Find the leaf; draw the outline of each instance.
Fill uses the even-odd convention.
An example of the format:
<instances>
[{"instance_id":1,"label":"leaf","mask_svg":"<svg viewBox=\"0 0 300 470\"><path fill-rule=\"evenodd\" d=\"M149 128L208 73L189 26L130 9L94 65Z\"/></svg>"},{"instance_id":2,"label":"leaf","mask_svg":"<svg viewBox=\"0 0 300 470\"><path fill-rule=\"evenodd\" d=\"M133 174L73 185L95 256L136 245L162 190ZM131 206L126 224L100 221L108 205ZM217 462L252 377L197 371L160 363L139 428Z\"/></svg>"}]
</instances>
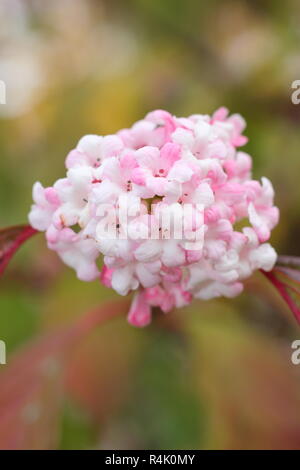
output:
<instances>
[{"instance_id":1,"label":"leaf","mask_svg":"<svg viewBox=\"0 0 300 470\"><path fill-rule=\"evenodd\" d=\"M300 271L291 268L276 266L272 271L268 272L261 270L261 271L269 281L273 284L276 289L288 306L294 315L299 324L300 322Z\"/></svg>"},{"instance_id":2,"label":"leaf","mask_svg":"<svg viewBox=\"0 0 300 470\"><path fill-rule=\"evenodd\" d=\"M286 275L286 277L293 281L300 283L300 271L292 268L281 266L279 267L277 267L276 270L278 272Z\"/></svg>"},{"instance_id":3,"label":"leaf","mask_svg":"<svg viewBox=\"0 0 300 470\"><path fill-rule=\"evenodd\" d=\"M133 380L132 373L136 370L134 366L139 356L139 331L128 326L122 317L122 321L106 324L100 329L95 330L83 341L74 348L66 369L66 385L68 393L74 402L78 404L91 418L94 424L99 427L100 422L102 431L103 426L124 402L130 393L131 385Z\"/></svg>"},{"instance_id":4,"label":"leaf","mask_svg":"<svg viewBox=\"0 0 300 470\"><path fill-rule=\"evenodd\" d=\"M64 387L66 370L68 363L70 352L99 325L109 319L126 312L128 308L128 301L123 300L116 302L109 302L81 317L75 323L60 330L50 333L38 339L34 343L19 351L14 358L8 360L8 365L4 366L0 374L0 449L54 449L58 446L60 424L59 419L61 406L65 391Z\"/></svg>"},{"instance_id":5,"label":"leaf","mask_svg":"<svg viewBox=\"0 0 300 470\"><path fill-rule=\"evenodd\" d=\"M1 416L0 431L0 449L54 449L57 443L59 411L62 399L62 382L61 378L62 364L60 356L62 341L61 335L55 337L44 338L32 346L19 352L15 358L9 361L9 365L3 367L3 371L0 375L0 412Z\"/></svg>"},{"instance_id":6,"label":"leaf","mask_svg":"<svg viewBox=\"0 0 300 470\"><path fill-rule=\"evenodd\" d=\"M38 232L29 225L21 225L2 229L0 231L0 277L4 271L12 257L18 249L23 243L34 235Z\"/></svg>"}]
</instances>

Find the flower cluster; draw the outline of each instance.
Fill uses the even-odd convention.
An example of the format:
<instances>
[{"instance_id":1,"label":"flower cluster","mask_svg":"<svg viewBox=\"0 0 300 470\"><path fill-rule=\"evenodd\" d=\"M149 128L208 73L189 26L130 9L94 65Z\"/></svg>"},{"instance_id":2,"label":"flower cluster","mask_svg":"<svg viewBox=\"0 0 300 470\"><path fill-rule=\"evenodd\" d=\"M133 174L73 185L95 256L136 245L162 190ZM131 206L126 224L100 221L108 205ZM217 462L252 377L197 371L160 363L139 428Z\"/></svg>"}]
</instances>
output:
<instances>
[{"instance_id":1,"label":"flower cluster","mask_svg":"<svg viewBox=\"0 0 300 470\"><path fill-rule=\"evenodd\" d=\"M165 111L153 111L129 128L109 136L85 135L66 158L66 177L57 181L53 186L45 188L39 183L34 184L33 194L34 204L29 215L30 224L37 230L45 231L49 248L56 251L65 263L76 270L79 279L89 281L100 278L103 283L123 295L136 290L128 318L133 325L143 326L151 322L151 306L158 306L164 312L186 305L194 298L209 299L221 296L234 297L244 289L242 282L257 269L272 270L277 254L267 241L271 231L278 221L279 211L273 204L274 193L270 181L264 177L261 182L251 179L251 156L237 149L248 141L242 133L246 124L240 115L229 115L225 108L221 108L212 115L193 115L188 118L177 118ZM125 203L128 210L127 230L124 236L122 221L115 215L113 221L118 236L112 236L110 231L98 230L107 215L102 207L111 207L111 213ZM185 230L181 237L173 237L164 220L174 217L185 222ZM141 228L156 227L156 236L145 237ZM194 208L189 219L181 208L186 205ZM99 257L103 263L100 271L97 264ZM143 209L139 211L134 210L139 204ZM198 234L193 240L192 233Z\"/></svg>"}]
</instances>

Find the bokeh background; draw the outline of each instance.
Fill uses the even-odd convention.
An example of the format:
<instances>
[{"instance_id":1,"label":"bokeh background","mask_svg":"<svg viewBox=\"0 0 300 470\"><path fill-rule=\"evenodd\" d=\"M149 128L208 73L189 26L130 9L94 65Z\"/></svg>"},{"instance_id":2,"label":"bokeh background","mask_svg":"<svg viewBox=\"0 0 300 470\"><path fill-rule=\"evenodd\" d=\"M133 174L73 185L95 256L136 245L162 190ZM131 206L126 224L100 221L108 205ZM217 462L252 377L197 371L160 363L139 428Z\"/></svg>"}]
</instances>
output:
<instances>
[{"instance_id":1,"label":"bokeh background","mask_svg":"<svg viewBox=\"0 0 300 470\"><path fill-rule=\"evenodd\" d=\"M72 325L92 308L113 309L104 302L120 298L98 283L83 283L48 250L42 235L29 241L16 256L0 283L0 338L7 343L7 365L0 366L0 448L109 449L300 449L300 368L291 363L291 341L300 338L300 329L271 285L259 273L248 281L245 292L236 299L194 303L190 307L164 317L156 316L152 325L144 330L136 330L125 322L126 313L88 332L72 333ZM281 223L274 231L272 242L279 253L299 255L300 167L300 107L291 103L291 83L300 77L300 3L296 0L237 1L161 0L0 0L0 78L7 84L7 104L0 107L0 227L25 223L31 202L31 187L37 179L47 186L64 173L64 157L82 135L88 133L107 134L129 126L152 109L162 108L180 116L196 113L210 113L222 105L242 114L249 123L245 134L251 139L245 148L253 157L255 177L268 176L274 184L277 204L281 211ZM72 342L63 339L60 332L65 329L71 332Z\"/></svg>"}]
</instances>

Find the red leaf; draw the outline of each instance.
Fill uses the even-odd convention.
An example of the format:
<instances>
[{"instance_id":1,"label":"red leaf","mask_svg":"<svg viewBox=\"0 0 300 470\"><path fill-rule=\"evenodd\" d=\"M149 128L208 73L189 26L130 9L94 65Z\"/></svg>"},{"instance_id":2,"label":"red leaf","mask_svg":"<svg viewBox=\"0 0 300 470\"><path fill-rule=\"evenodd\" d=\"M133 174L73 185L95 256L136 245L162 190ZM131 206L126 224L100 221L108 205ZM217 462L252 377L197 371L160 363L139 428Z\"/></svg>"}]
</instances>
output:
<instances>
[{"instance_id":1,"label":"red leaf","mask_svg":"<svg viewBox=\"0 0 300 470\"><path fill-rule=\"evenodd\" d=\"M72 350L66 371L66 388L73 401L88 412L95 425L101 425L102 432L106 423L122 404L130 392L132 381L132 374L135 369L134 365L139 357L139 336L136 330L127 326L123 318L121 322L112 322L94 331L88 337Z\"/></svg>"},{"instance_id":2,"label":"red leaf","mask_svg":"<svg viewBox=\"0 0 300 470\"><path fill-rule=\"evenodd\" d=\"M274 268L271 272L261 271L269 280L274 286L285 301L294 315L299 324L300 322L300 309L299 305L300 299L300 290L297 290L292 283L298 280L293 277L293 278L289 276L288 272L282 271L284 275L284 282L280 276L281 273L280 268Z\"/></svg>"},{"instance_id":3,"label":"red leaf","mask_svg":"<svg viewBox=\"0 0 300 470\"><path fill-rule=\"evenodd\" d=\"M65 381L66 370L70 359L69 354L84 338L100 324L120 314L126 314L129 306L127 300L122 299L117 302L109 302L81 317L72 325L60 330L48 334L18 352L14 358L9 358L8 365L4 366L0 374L0 449L53 449L57 447L59 435L59 416L64 392L63 388Z\"/></svg>"},{"instance_id":4,"label":"red leaf","mask_svg":"<svg viewBox=\"0 0 300 470\"><path fill-rule=\"evenodd\" d=\"M38 232L29 225L21 225L7 228L0 230L0 276L2 275L11 258L21 245L28 239Z\"/></svg>"}]
</instances>

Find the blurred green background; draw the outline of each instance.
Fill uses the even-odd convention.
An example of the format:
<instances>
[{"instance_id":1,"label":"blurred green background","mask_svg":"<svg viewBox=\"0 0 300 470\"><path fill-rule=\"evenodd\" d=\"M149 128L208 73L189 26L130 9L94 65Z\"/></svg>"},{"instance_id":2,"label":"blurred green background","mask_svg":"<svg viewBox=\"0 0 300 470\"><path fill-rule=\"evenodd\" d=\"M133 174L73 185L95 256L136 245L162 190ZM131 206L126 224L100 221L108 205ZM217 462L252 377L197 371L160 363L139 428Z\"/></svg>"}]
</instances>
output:
<instances>
[{"instance_id":1,"label":"blurred green background","mask_svg":"<svg viewBox=\"0 0 300 470\"><path fill-rule=\"evenodd\" d=\"M7 105L0 105L0 227L25 223L31 202L31 187L37 179L47 186L64 174L64 157L85 133L108 134L129 126L152 109L163 108L179 116L212 112L222 105L245 116L248 124L246 135L251 139L245 148L253 157L254 177L268 176L274 184L277 204L281 211L281 223L274 231L272 242L278 252L299 256L300 164L300 107L291 103L291 83L300 77L300 3L296 0L237 1L161 0L0 0L0 78L7 84ZM194 302L190 307L155 320L150 327L140 332L127 324L124 316L96 329L72 346L46 352L47 362L34 368L40 357L39 350L26 356L27 343L36 343L43 334L71 324L89 309L118 296L98 283L85 284L77 280L73 271L63 266L54 253L48 251L43 236L29 241L16 256L0 283L0 338L7 342L8 364L0 367L0 448L201 449L300 449L300 368L291 363L291 341L300 338L299 327L274 290L259 273L248 281L245 292L233 301Z\"/></svg>"}]
</instances>

